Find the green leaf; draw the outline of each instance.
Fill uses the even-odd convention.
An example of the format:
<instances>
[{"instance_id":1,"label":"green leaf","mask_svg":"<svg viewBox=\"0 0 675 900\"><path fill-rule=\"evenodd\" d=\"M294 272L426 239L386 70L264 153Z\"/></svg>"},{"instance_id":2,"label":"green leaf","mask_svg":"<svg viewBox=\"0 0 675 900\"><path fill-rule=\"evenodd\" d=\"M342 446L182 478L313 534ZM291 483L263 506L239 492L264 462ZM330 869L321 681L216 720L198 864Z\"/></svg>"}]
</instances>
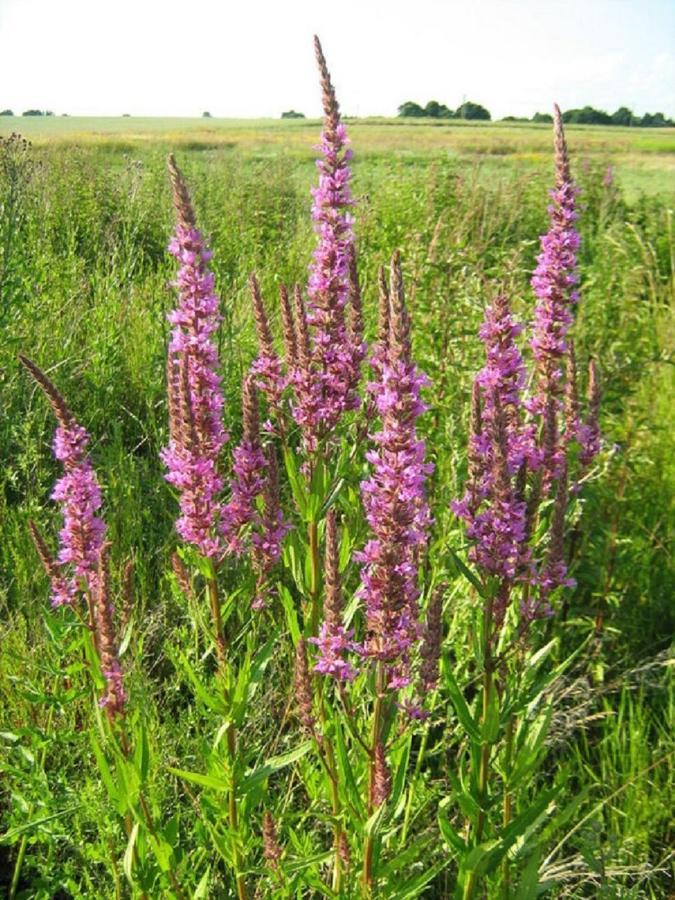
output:
<instances>
[{"instance_id":1,"label":"green leaf","mask_svg":"<svg viewBox=\"0 0 675 900\"><path fill-rule=\"evenodd\" d=\"M111 771L103 751L96 738L93 729L90 733L90 740L101 778L111 800L118 807L121 800L119 790L113 779Z\"/></svg>"},{"instance_id":2,"label":"green leaf","mask_svg":"<svg viewBox=\"0 0 675 900\"><path fill-rule=\"evenodd\" d=\"M362 821L365 816L365 810L361 796L353 771L345 743L343 730L339 721L335 722L335 730L337 757L341 775L343 776L341 780L346 790L348 798L350 803L359 814Z\"/></svg>"},{"instance_id":3,"label":"green leaf","mask_svg":"<svg viewBox=\"0 0 675 900\"><path fill-rule=\"evenodd\" d=\"M488 699L488 703L487 714L481 728L483 740L487 743L491 744L495 742L499 734L500 726L500 713L499 696L496 687L492 683Z\"/></svg>"},{"instance_id":4,"label":"green leaf","mask_svg":"<svg viewBox=\"0 0 675 900\"><path fill-rule=\"evenodd\" d=\"M287 625L294 645L296 647L301 635L301 631L293 597L289 589L284 584L279 584L279 595L285 612Z\"/></svg>"},{"instance_id":5,"label":"green leaf","mask_svg":"<svg viewBox=\"0 0 675 900\"><path fill-rule=\"evenodd\" d=\"M412 737L412 733L408 732L403 745L401 755L393 782L391 794L388 800L389 806L395 816L398 804L406 784L406 779L411 749Z\"/></svg>"},{"instance_id":6,"label":"green leaf","mask_svg":"<svg viewBox=\"0 0 675 900\"><path fill-rule=\"evenodd\" d=\"M146 730L142 722L138 728L134 751L134 761L140 776L141 782L145 782L149 768L150 754Z\"/></svg>"},{"instance_id":7,"label":"green leaf","mask_svg":"<svg viewBox=\"0 0 675 900\"><path fill-rule=\"evenodd\" d=\"M488 599L488 595L484 587L478 578L467 566L456 552L450 547L448 549L456 566L459 571L471 584L480 596L484 599Z\"/></svg>"},{"instance_id":8,"label":"green leaf","mask_svg":"<svg viewBox=\"0 0 675 900\"><path fill-rule=\"evenodd\" d=\"M392 900L409 900L409 898L417 898L421 896L421 889L439 874L449 863L450 858L441 860L419 875L405 883L400 889L394 890L390 887L387 896Z\"/></svg>"},{"instance_id":9,"label":"green leaf","mask_svg":"<svg viewBox=\"0 0 675 900\"><path fill-rule=\"evenodd\" d=\"M241 780L237 786L237 792L239 796L243 797L272 774L277 771L296 761L305 755L312 749L313 741L310 739L301 744L293 750L285 754L270 758L267 762Z\"/></svg>"},{"instance_id":10,"label":"green leaf","mask_svg":"<svg viewBox=\"0 0 675 900\"><path fill-rule=\"evenodd\" d=\"M467 847L466 843L449 821L441 803L438 813L438 820L439 828L444 839L450 848L455 850L457 853L462 854L466 853Z\"/></svg>"},{"instance_id":11,"label":"green leaf","mask_svg":"<svg viewBox=\"0 0 675 900\"><path fill-rule=\"evenodd\" d=\"M208 897L208 886L210 874L210 870L208 868L202 877L193 895L193 900L203 900Z\"/></svg>"},{"instance_id":12,"label":"green leaf","mask_svg":"<svg viewBox=\"0 0 675 900\"><path fill-rule=\"evenodd\" d=\"M139 831L139 824L137 821L133 826L133 827L129 837L123 860L123 870L127 879L132 886L134 885L133 873L134 855L134 850Z\"/></svg>"},{"instance_id":13,"label":"green leaf","mask_svg":"<svg viewBox=\"0 0 675 900\"><path fill-rule=\"evenodd\" d=\"M530 900L538 894L538 887L539 883L538 874L541 852L538 847L531 855L523 872L522 876L515 893L514 900Z\"/></svg>"},{"instance_id":14,"label":"green leaf","mask_svg":"<svg viewBox=\"0 0 675 900\"><path fill-rule=\"evenodd\" d=\"M216 776L179 769L171 767L167 767L169 772L176 776L185 780L216 791L226 792L230 790L231 786L230 781Z\"/></svg>"},{"instance_id":15,"label":"green leaf","mask_svg":"<svg viewBox=\"0 0 675 900\"><path fill-rule=\"evenodd\" d=\"M297 465L296 456L291 450L285 449L283 453L284 461L289 482L292 494L300 515L303 521L310 521L307 517L307 506L308 502L306 489L304 480L299 471Z\"/></svg>"},{"instance_id":16,"label":"green leaf","mask_svg":"<svg viewBox=\"0 0 675 900\"><path fill-rule=\"evenodd\" d=\"M451 671L447 657L444 656L443 663L444 675L447 689L449 696L458 718L464 729L472 740L479 743L481 742L481 735L462 693Z\"/></svg>"}]
</instances>

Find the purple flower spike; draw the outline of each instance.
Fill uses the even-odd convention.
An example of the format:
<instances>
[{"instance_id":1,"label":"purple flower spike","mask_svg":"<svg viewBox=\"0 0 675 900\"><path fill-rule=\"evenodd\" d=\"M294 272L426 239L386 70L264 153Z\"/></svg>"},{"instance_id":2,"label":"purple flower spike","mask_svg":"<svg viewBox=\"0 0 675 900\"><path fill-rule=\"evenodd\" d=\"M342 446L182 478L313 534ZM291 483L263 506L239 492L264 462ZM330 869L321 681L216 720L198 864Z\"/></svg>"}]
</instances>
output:
<instances>
[{"instance_id":1,"label":"purple flower spike","mask_svg":"<svg viewBox=\"0 0 675 900\"><path fill-rule=\"evenodd\" d=\"M319 655L314 671L341 680L352 680L356 674L356 670L345 658L345 652L357 650L357 646L352 640L352 632L345 629L342 620L342 592L339 568L339 556L337 526L335 512L331 508L326 517L326 546L325 569L326 595L324 603L324 619L318 638L311 638L310 642L318 647Z\"/></svg>"},{"instance_id":2,"label":"purple flower spike","mask_svg":"<svg viewBox=\"0 0 675 900\"><path fill-rule=\"evenodd\" d=\"M543 419L543 488L547 492L552 482L561 475L564 454L561 447L558 420L564 386L564 358L568 349L567 334L573 321L572 309L578 300L577 254L581 239L575 225L577 217L576 204L578 189L571 178L567 151L560 111L556 104L554 108L554 124L556 181L549 210L550 226L548 231L541 239L541 252L532 280L532 286L537 300L531 344L537 368L535 392L529 403L530 411Z\"/></svg>"},{"instance_id":3,"label":"purple flower spike","mask_svg":"<svg viewBox=\"0 0 675 900\"><path fill-rule=\"evenodd\" d=\"M161 457L168 470L166 478L179 492L180 516L175 525L181 538L196 547L204 557L217 557L222 551L222 544L217 531L221 514L218 496L224 485L218 471L219 454L228 437L222 427L223 394L218 373L219 359L212 336L219 324L218 299L214 292L214 278L207 265L212 256L195 224L195 219L185 181L172 156L169 156L169 167L178 219L175 235L168 248L180 265L176 286L179 293L179 305L168 317L173 328L168 357L167 378L171 432L169 446L162 451Z\"/></svg>"},{"instance_id":4,"label":"purple flower spike","mask_svg":"<svg viewBox=\"0 0 675 900\"><path fill-rule=\"evenodd\" d=\"M318 162L319 184L313 191L312 217L318 240L310 270L306 321L309 332L309 366L299 367L292 378L296 391L296 402L293 408L295 419L303 429L306 449L314 451L320 439L332 431L346 411L358 409L360 402L357 390L365 347L363 342L360 301L354 258L353 218L350 212L353 205L349 187L351 172L349 165L351 157L345 128L340 119L339 108L319 40L315 37L315 51L320 72L325 119ZM296 317L296 327L301 324Z\"/></svg>"},{"instance_id":5,"label":"purple flower spike","mask_svg":"<svg viewBox=\"0 0 675 900\"><path fill-rule=\"evenodd\" d=\"M364 548L355 558L363 564L361 596L365 605L367 638L362 650L364 656L384 661L388 664L388 685L393 691L407 686L411 681L410 662L411 648L419 642L422 635L418 611L418 557L426 543L431 518L426 497L425 482L433 467L425 461L425 444L416 437L416 420L426 408L420 398L420 389L428 383L426 377L417 370L411 358L409 318L404 303L399 254L392 261L389 330L386 355L379 358L374 369L377 381L369 387L383 427L373 437L376 447L366 455L373 468L371 476L361 484L362 497L368 523L373 535Z\"/></svg>"},{"instance_id":6,"label":"purple flower spike","mask_svg":"<svg viewBox=\"0 0 675 900\"><path fill-rule=\"evenodd\" d=\"M43 542L43 552L38 544L38 550L49 575L52 586L52 606L71 605L86 594L92 599L97 593L99 559L105 536L105 523L96 514L102 504L100 487L87 451L90 439L85 429L79 425L57 389L38 367L23 355L19 359L46 395L56 416L58 424L53 443L53 453L64 467L64 475L57 481L51 497L61 505L64 523L60 532L57 559L48 566L45 562L49 557Z\"/></svg>"}]
</instances>

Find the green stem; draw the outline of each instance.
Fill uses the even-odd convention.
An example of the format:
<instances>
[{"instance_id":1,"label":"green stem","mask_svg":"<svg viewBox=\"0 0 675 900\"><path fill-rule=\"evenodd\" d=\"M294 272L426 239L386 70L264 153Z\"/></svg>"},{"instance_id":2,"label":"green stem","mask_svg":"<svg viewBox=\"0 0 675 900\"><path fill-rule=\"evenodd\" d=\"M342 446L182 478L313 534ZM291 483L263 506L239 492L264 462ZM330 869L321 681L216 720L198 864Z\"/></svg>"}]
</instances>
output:
<instances>
[{"instance_id":1,"label":"green stem","mask_svg":"<svg viewBox=\"0 0 675 900\"><path fill-rule=\"evenodd\" d=\"M237 749L236 732L234 724L230 724L227 731L227 746L231 775L231 788L228 795L228 816L230 828L234 836L233 859L238 900L247 900L247 892L245 878L241 871L242 863L238 845L238 813L236 797L236 777L235 773ZM211 611L219 674L226 676L228 646L223 627L217 579L214 575L207 579L207 591Z\"/></svg>"},{"instance_id":2,"label":"green stem","mask_svg":"<svg viewBox=\"0 0 675 900\"><path fill-rule=\"evenodd\" d=\"M411 816L416 783L420 773L428 742L429 732L428 727L424 732L418 754L414 771L408 789L408 795L401 834L399 841L399 846L402 850L406 845Z\"/></svg>"},{"instance_id":3,"label":"green stem","mask_svg":"<svg viewBox=\"0 0 675 900\"><path fill-rule=\"evenodd\" d=\"M481 718L482 732L482 738L478 777L478 793L481 799L481 804L476 823L474 837L474 842L476 846L482 842L486 823L486 811L488 796L488 787L490 771L490 759L492 744L486 737L486 730L485 726L489 716L491 696L493 688L492 629L494 600L491 596L486 605L484 615L484 639L485 643L483 665L482 714ZM464 885L463 899L468 900L473 897L477 882L476 871L472 869Z\"/></svg>"},{"instance_id":4,"label":"green stem","mask_svg":"<svg viewBox=\"0 0 675 900\"><path fill-rule=\"evenodd\" d=\"M227 642L224 634L222 620L217 580L214 576L207 579L206 585L209 602L211 610L218 667L221 672L224 672L226 664L227 648Z\"/></svg>"},{"instance_id":5,"label":"green stem","mask_svg":"<svg viewBox=\"0 0 675 900\"><path fill-rule=\"evenodd\" d=\"M319 625L320 558L319 553L318 526L318 522L313 521L309 523L308 529L310 562L310 585L309 589L310 599L310 621L311 633L314 637L318 633Z\"/></svg>"},{"instance_id":6,"label":"green stem","mask_svg":"<svg viewBox=\"0 0 675 900\"><path fill-rule=\"evenodd\" d=\"M508 786L508 782L511 773L513 754L513 747L515 727L515 720L512 716L507 722L505 740L505 757L504 761L505 781L505 789L503 801L503 825L505 829L511 823L513 812L513 796ZM507 900L510 895L511 885L510 867L508 859L506 855L503 862L503 878L502 887L503 897Z\"/></svg>"},{"instance_id":7,"label":"green stem","mask_svg":"<svg viewBox=\"0 0 675 900\"><path fill-rule=\"evenodd\" d=\"M377 745L381 738L385 676L384 663L378 660L376 671L376 697L374 706L370 765L369 782L369 794L367 800L367 806L370 818L374 812L373 795L375 772L375 757ZM364 849L363 876L363 884L366 896L373 896L374 885L375 881L373 867L375 844L375 837L370 833L366 838Z\"/></svg>"}]
</instances>

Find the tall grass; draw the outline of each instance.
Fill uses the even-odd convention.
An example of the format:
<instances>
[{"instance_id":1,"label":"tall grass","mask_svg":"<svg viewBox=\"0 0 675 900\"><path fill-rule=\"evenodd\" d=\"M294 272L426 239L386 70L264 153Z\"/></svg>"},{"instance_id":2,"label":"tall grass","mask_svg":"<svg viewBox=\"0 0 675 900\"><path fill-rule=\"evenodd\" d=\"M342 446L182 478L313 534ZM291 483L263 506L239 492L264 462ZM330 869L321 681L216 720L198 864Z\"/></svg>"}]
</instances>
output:
<instances>
[{"instance_id":1,"label":"tall grass","mask_svg":"<svg viewBox=\"0 0 675 900\"><path fill-rule=\"evenodd\" d=\"M0 882L8 886L21 852L20 897L124 897L126 840L100 780L89 733L90 702L83 663L68 651L77 638L47 606L47 585L27 534L29 517L57 525L48 497L56 472L48 447L51 429L48 411L20 374L15 354L20 350L48 367L91 434L106 501L116 586L125 560L136 560L136 604L126 657L130 667L127 683L148 734L148 792L194 896L228 896L227 833L212 796L203 797L168 769L195 770L209 754L214 718L189 673L204 671L204 649L186 599L170 570L173 522L157 454L167 440L164 373L173 268L165 249L172 219L161 145L127 146L101 145L9 151L15 174L0 168L0 320L4 334L0 347L0 524L0 687L2 756ZM665 660L672 630L673 579L667 549L673 487L669 309L675 292L673 203L668 196L627 200L602 186L603 169L594 165L582 174L582 291L579 355L601 360L604 386L603 434L611 450L603 455L604 477L589 484L574 541L576 588L560 613L559 633L571 649L586 635L591 652L554 684L555 712L546 769L531 790L559 785L558 810L546 825L543 857L515 861L558 896L665 897L670 894L668 797L673 705ZM354 166L358 239L369 336L375 332L376 270L400 247L414 324L414 355L435 386L425 429L436 467L431 489L435 509L445 509L462 488L471 378L481 363L476 334L494 278L500 279L522 315L531 307L529 277L546 220L547 168L461 162L439 156L407 158L393 153L369 156ZM246 284L251 270L259 271L264 295L275 296L278 281L305 281L312 244L308 213L312 166L303 156L237 152L219 146L180 154L204 231L210 236L225 319L220 335L228 427L238 439L240 382L256 350ZM413 744L413 786L404 798L403 832L391 839L406 867L406 836L416 841L426 866L450 856L436 836L436 811L460 744L440 745L431 735L428 748ZM290 856L313 859L329 846L330 817L318 826L303 804L314 776L302 759L297 774L271 773L276 818L284 820ZM277 645L245 730L250 763L291 749L278 725L286 722L289 656ZM446 608L449 660L466 668L467 595L461 581L455 581ZM242 838L254 872L271 897L282 890L264 872L258 833L247 823ZM430 897L452 896L453 865L420 890ZM321 895L309 870L303 896ZM461 543L458 526L448 518L441 526ZM387 877L398 878L394 855Z\"/></svg>"}]
</instances>

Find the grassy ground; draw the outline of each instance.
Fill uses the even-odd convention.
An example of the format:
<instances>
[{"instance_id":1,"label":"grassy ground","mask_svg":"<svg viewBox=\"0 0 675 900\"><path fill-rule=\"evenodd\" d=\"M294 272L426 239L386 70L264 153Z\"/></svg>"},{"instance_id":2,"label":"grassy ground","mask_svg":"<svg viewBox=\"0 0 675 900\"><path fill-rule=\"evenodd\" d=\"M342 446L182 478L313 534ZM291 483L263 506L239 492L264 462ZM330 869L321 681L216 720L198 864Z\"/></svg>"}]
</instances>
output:
<instances>
[{"instance_id":1,"label":"grassy ground","mask_svg":"<svg viewBox=\"0 0 675 900\"><path fill-rule=\"evenodd\" d=\"M255 268L271 304L279 281L305 280L312 242L308 211L317 123L193 120L0 118L4 134L20 129L35 147L0 167L0 405L0 645L0 728L2 739L0 886L9 880L26 820L30 840L21 883L24 897L112 897L109 842L119 841L81 724L86 698L53 694L63 656L54 619L46 614L47 587L25 529L31 516L53 532L58 524L48 495L56 473L49 451L51 416L16 364L16 352L24 351L49 370L94 438L93 452L102 477L117 566L135 557L140 651L128 681L148 716L156 754L157 792L168 810L190 807L166 772L166 765L185 765L204 726L170 648L191 640L181 603L168 574L174 511L156 455L167 438L163 377L172 263L164 251L172 220L163 156L174 147L191 183L200 221L211 239L225 318L220 345L228 397L227 422L237 436L240 379L254 352L245 280ZM562 783L567 798L580 797L576 817L551 834L541 872L555 897L665 897L671 895L669 798L672 727L667 657L672 631L672 570L667 548L673 513L671 305L675 297L675 132L578 127L568 134L576 172L582 187L582 297L578 321L578 356L598 358L605 388L601 471L587 494L583 524L574 535L576 588L555 626L564 642L596 629L590 661L582 661L557 698L546 779ZM376 268L401 247L414 324L415 354L434 384L426 427L437 466L432 499L440 528L463 477L469 389L482 352L475 335L484 305L499 284L508 290L521 317L532 311L529 277L545 223L551 140L549 127L406 124L375 120L354 124L356 217L369 331L374 325ZM252 727L263 748L281 699L272 687ZM460 599L445 628L462 653ZM448 897L448 881L439 881L427 896ZM201 833L183 835L190 853L197 851ZM608 162L616 166L617 182L603 184ZM212 896L228 896L218 880Z\"/></svg>"},{"instance_id":2,"label":"grassy ground","mask_svg":"<svg viewBox=\"0 0 675 900\"><path fill-rule=\"evenodd\" d=\"M310 120L262 120L141 118L129 117L88 118L72 117L0 117L0 136L17 130L38 145L100 146L132 153L147 145L206 151L235 150L250 155L266 156L280 151L310 159L320 123ZM410 161L449 157L482 161L490 172L502 167L505 160L525 171L545 165L549 158L551 142L550 126L525 123L484 123L372 118L350 122L350 134L360 157L395 154ZM658 193L669 191L675 194L675 129L610 128L595 126L568 126L568 139L571 150L578 159L615 166L619 184L633 197L639 192Z\"/></svg>"}]
</instances>

